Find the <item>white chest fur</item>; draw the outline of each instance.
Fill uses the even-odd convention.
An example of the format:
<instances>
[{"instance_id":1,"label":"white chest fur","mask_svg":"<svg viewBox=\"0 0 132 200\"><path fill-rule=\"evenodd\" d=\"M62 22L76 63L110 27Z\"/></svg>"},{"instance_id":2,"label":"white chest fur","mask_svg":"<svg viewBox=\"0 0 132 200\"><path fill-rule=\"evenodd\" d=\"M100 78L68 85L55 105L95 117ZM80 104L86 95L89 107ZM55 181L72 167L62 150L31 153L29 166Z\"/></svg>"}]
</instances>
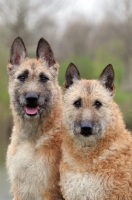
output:
<instances>
[{"instance_id":1,"label":"white chest fur","mask_svg":"<svg viewBox=\"0 0 132 200\"><path fill-rule=\"evenodd\" d=\"M17 146L16 153L13 155L8 155L7 158L7 164L9 175L12 184L12 186L14 182L16 186L17 184L18 189L22 195L24 200L42 200L42 191L44 194L44 189L46 189L48 182L49 175L48 177L48 175L50 171L48 158L41 156L41 154L36 153L34 147L30 143L26 142Z\"/></svg>"},{"instance_id":2,"label":"white chest fur","mask_svg":"<svg viewBox=\"0 0 132 200\"><path fill-rule=\"evenodd\" d=\"M61 181L62 191L64 191L64 198L67 200L100 200L107 199L110 194L110 188L107 177L104 178L103 176L96 175L84 172L79 172L75 173L69 172L64 175L66 176L61 177Z\"/></svg>"}]
</instances>

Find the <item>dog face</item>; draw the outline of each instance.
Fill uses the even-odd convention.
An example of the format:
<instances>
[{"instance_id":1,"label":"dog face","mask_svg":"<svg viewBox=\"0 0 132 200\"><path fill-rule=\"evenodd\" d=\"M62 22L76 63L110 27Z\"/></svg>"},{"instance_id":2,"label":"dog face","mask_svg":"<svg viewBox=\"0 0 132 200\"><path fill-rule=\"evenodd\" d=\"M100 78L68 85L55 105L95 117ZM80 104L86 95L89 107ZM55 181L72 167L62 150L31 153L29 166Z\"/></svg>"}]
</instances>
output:
<instances>
[{"instance_id":1,"label":"dog face","mask_svg":"<svg viewBox=\"0 0 132 200\"><path fill-rule=\"evenodd\" d=\"M80 142L86 145L94 145L105 133L105 131L109 124L112 123L112 106L114 90L114 73L113 68L110 64L104 69L98 80L85 80L81 79L79 72L74 64L71 63L66 71L64 89L64 119L65 125L71 137Z\"/></svg>"},{"instance_id":2,"label":"dog face","mask_svg":"<svg viewBox=\"0 0 132 200\"><path fill-rule=\"evenodd\" d=\"M12 45L10 53L10 57L8 65L9 83L9 92L10 96L11 106L14 112L18 115L23 118L29 119L34 118L44 118L48 116L58 99L58 85L57 81L58 69L58 65L54 57L53 51L47 41L43 39L39 39L36 55L37 59L31 59L27 58L26 48L21 38L17 37L14 41Z\"/></svg>"}]
</instances>

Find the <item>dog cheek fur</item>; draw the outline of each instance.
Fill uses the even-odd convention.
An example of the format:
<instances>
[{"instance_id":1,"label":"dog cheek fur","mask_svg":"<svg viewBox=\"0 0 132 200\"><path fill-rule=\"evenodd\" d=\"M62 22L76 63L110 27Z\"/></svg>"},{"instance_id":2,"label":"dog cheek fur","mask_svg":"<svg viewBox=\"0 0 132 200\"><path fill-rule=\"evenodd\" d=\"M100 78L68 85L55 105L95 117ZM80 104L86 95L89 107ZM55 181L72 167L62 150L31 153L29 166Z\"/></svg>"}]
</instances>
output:
<instances>
[{"instance_id":1,"label":"dog cheek fur","mask_svg":"<svg viewBox=\"0 0 132 200\"><path fill-rule=\"evenodd\" d=\"M105 131L108 123L112 123L114 119L112 116L111 110L107 108L110 106L112 106L111 101L108 104L110 105L105 105L104 107L97 111L94 111L91 117L87 116L85 116L85 120L89 120L92 122L93 126L93 131L95 139L99 139L104 136ZM83 109L77 110L72 104L68 104L66 100L66 98L64 103L65 105L63 109L63 120L67 129L68 131L69 129L69 135L70 133L73 138L75 132L75 136L77 132L79 135L80 131L80 125L83 119L82 120L83 113ZM86 139L85 137L84 139Z\"/></svg>"},{"instance_id":2,"label":"dog cheek fur","mask_svg":"<svg viewBox=\"0 0 132 200\"><path fill-rule=\"evenodd\" d=\"M37 93L39 95L38 106L40 106L40 117L43 118L47 117L51 112L51 111L57 102L59 90L58 92L57 87L57 82L56 80L52 80L45 84L41 83L40 84L37 80L36 83L35 83L27 81L25 83L21 82L19 82L15 76L14 74L14 76L9 78L9 91L11 106L12 109L15 113L23 118L25 116L24 105L26 105L26 98L25 100L26 93L31 92ZM28 115L27 118L28 120Z\"/></svg>"},{"instance_id":3,"label":"dog cheek fur","mask_svg":"<svg viewBox=\"0 0 132 200\"><path fill-rule=\"evenodd\" d=\"M107 106L103 107L99 110L101 111L96 111L95 115L94 113L93 116L93 132L96 136L97 134L98 139L99 139L104 136L106 129L108 124L112 124L113 119L111 110L107 108ZM111 105L112 107L112 104Z\"/></svg>"}]
</instances>

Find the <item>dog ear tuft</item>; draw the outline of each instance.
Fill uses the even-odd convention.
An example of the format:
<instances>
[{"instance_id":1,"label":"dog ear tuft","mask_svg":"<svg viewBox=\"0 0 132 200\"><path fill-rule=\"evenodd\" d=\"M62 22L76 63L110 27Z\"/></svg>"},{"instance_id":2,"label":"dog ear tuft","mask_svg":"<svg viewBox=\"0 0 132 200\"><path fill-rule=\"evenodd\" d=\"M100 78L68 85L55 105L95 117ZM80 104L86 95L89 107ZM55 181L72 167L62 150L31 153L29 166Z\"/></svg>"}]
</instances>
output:
<instances>
[{"instance_id":1,"label":"dog ear tuft","mask_svg":"<svg viewBox=\"0 0 132 200\"><path fill-rule=\"evenodd\" d=\"M72 63L70 63L66 71L65 78L64 89L65 89L69 88L72 84L78 80L80 80L81 79L80 74L76 66Z\"/></svg>"},{"instance_id":2,"label":"dog ear tuft","mask_svg":"<svg viewBox=\"0 0 132 200\"><path fill-rule=\"evenodd\" d=\"M56 62L53 51L50 46L48 42L43 38L41 38L38 43L37 49L36 52L36 56L38 60L39 58L42 62L46 61L47 62L49 67L54 65Z\"/></svg>"},{"instance_id":3,"label":"dog ear tuft","mask_svg":"<svg viewBox=\"0 0 132 200\"><path fill-rule=\"evenodd\" d=\"M14 41L11 47L10 53L10 57L9 61L11 65L19 66L24 60L25 59L27 55L25 46L23 41L22 38L18 37L14 40Z\"/></svg>"},{"instance_id":4,"label":"dog ear tuft","mask_svg":"<svg viewBox=\"0 0 132 200\"><path fill-rule=\"evenodd\" d=\"M106 66L102 72L99 78L99 80L104 87L106 87L111 93L113 97L114 92L115 94L114 78L115 74L114 76L114 70L112 65L110 64Z\"/></svg>"}]
</instances>

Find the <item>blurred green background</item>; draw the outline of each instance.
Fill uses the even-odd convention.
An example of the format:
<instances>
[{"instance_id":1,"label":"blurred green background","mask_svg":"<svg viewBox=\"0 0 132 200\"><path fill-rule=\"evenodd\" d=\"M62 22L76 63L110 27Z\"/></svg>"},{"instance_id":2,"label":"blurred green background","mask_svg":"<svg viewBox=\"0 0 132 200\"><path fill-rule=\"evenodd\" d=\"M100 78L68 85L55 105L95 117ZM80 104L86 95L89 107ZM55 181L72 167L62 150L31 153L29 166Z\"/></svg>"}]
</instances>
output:
<instances>
[{"instance_id":1,"label":"blurred green background","mask_svg":"<svg viewBox=\"0 0 132 200\"><path fill-rule=\"evenodd\" d=\"M76 0L78 1L70 0L61 1L57 0L33 0L35 1L27 0L26 3L22 0L18 1L0 0L0 166L4 165L6 152L12 127L12 118L11 111L9 107L8 84L8 78L6 68L9 56L9 50L14 39L18 36L22 37L26 45L29 57L35 57L37 44L40 37L44 37L50 44L60 65L59 80L61 86L63 83L66 69L70 62L73 62L78 68L83 78L92 79L98 78L101 72L106 65L110 63L114 66L115 72L115 79L116 91L115 100L120 106L126 125L129 130L132 130L132 48L132 0L126 0L118 1L110 0L112 1L105 0L91 1L87 2L83 0Z\"/></svg>"}]
</instances>

